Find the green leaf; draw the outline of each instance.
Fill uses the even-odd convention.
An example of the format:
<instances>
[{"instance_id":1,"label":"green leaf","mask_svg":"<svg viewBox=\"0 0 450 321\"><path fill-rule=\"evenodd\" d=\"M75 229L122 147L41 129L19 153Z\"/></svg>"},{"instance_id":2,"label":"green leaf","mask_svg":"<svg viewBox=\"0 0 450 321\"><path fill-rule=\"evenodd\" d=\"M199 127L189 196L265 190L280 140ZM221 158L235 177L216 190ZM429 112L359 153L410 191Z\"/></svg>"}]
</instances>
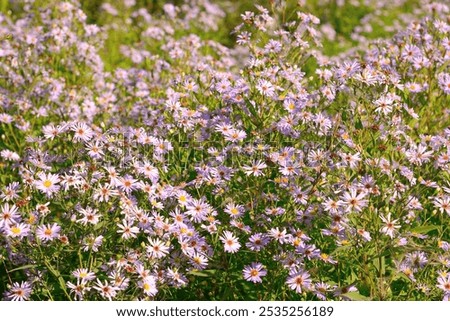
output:
<instances>
[{"instance_id":1,"label":"green leaf","mask_svg":"<svg viewBox=\"0 0 450 321\"><path fill-rule=\"evenodd\" d=\"M355 122L355 128L359 130L363 129L363 125L360 119L357 119Z\"/></svg>"},{"instance_id":2,"label":"green leaf","mask_svg":"<svg viewBox=\"0 0 450 321\"><path fill-rule=\"evenodd\" d=\"M436 225L423 225L425 226L420 226L415 228L411 230L412 233L425 234L429 232L440 228L440 226Z\"/></svg>"},{"instance_id":3,"label":"green leaf","mask_svg":"<svg viewBox=\"0 0 450 321\"><path fill-rule=\"evenodd\" d=\"M380 257L374 258L372 262L378 272L382 271L381 272L381 274L384 275L386 271L385 270L385 256L382 256L380 261Z\"/></svg>"},{"instance_id":4,"label":"green leaf","mask_svg":"<svg viewBox=\"0 0 450 321\"><path fill-rule=\"evenodd\" d=\"M34 268L38 265L28 264L30 265L26 265L10 270L8 271L11 272L22 270Z\"/></svg>"},{"instance_id":5,"label":"green leaf","mask_svg":"<svg viewBox=\"0 0 450 321\"><path fill-rule=\"evenodd\" d=\"M193 270L188 273L188 275L192 275L202 277L209 277L217 272L215 271L217 270L207 270L201 271L197 270Z\"/></svg>"}]
</instances>

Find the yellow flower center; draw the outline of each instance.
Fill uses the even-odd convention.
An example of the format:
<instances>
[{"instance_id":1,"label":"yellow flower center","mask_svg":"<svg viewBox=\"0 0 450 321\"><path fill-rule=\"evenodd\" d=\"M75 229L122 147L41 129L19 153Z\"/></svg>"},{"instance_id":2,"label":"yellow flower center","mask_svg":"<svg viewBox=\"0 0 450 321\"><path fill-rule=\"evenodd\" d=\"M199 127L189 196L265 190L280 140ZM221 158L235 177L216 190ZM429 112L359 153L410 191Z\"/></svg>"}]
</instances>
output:
<instances>
[{"instance_id":1,"label":"yellow flower center","mask_svg":"<svg viewBox=\"0 0 450 321\"><path fill-rule=\"evenodd\" d=\"M47 188L51 187L52 186L52 182L50 180L46 180L43 182L43 186Z\"/></svg>"},{"instance_id":2,"label":"yellow flower center","mask_svg":"<svg viewBox=\"0 0 450 321\"><path fill-rule=\"evenodd\" d=\"M15 226L10 229L10 230L13 234L17 235L20 234L21 230L19 227Z\"/></svg>"}]
</instances>

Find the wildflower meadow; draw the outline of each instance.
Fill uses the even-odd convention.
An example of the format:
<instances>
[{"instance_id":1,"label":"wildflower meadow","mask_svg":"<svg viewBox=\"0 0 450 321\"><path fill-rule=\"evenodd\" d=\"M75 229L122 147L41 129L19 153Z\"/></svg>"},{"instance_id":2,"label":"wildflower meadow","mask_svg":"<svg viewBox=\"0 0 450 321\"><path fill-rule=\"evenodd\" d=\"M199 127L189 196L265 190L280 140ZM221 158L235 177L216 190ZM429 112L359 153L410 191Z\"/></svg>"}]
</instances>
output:
<instances>
[{"instance_id":1,"label":"wildflower meadow","mask_svg":"<svg viewBox=\"0 0 450 321\"><path fill-rule=\"evenodd\" d=\"M444 0L268 0L259 2L222 0L122 0L112 1L0 0L0 294L3 300L411 300L448 300L450 296L450 4Z\"/></svg>"}]
</instances>

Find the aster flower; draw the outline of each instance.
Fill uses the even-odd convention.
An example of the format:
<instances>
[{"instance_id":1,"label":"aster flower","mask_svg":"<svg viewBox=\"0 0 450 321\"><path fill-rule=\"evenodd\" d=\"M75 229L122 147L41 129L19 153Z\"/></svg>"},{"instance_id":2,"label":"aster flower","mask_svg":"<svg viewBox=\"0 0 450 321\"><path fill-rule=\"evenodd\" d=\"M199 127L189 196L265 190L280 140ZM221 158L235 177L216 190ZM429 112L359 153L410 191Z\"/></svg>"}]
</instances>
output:
<instances>
[{"instance_id":1,"label":"aster flower","mask_svg":"<svg viewBox=\"0 0 450 321\"><path fill-rule=\"evenodd\" d=\"M101 184L94 190L93 199L98 201L101 202L107 202L109 201L111 197L117 196L118 194L117 190L113 188L110 184L104 183L106 184Z\"/></svg>"},{"instance_id":2,"label":"aster flower","mask_svg":"<svg viewBox=\"0 0 450 321\"><path fill-rule=\"evenodd\" d=\"M119 228L119 230L117 230L117 233L122 233L121 238L125 239L136 238L137 236L136 234L140 231L138 227L134 226L132 226L132 223L125 219L123 219L122 222L122 224L117 224L117 225Z\"/></svg>"},{"instance_id":3,"label":"aster flower","mask_svg":"<svg viewBox=\"0 0 450 321\"><path fill-rule=\"evenodd\" d=\"M226 141L229 141L235 143L235 142L239 142L245 139L247 135L245 132L245 131L233 129L232 129L225 133L224 136Z\"/></svg>"},{"instance_id":4,"label":"aster flower","mask_svg":"<svg viewBox=\"0 0 450 321\"><path fill-rule=\"evenodd\" d=\"M236 218L240 217L244 214L245 210L243 206L241 205L237 205L232 202L232 203L227 204L224 210L225 213L229 214L232 218Z\"/></svg>"},{"instance_id":5,"label":"aster flower","mask_svg":"<svg viewBox=\"0 0 450 321\"><path fill-rule=\"evenodd\" d=\"M333 214L334 214L338 213L341 207L345 204L343 201L339 200L332 200L331 198L327 198L327 200L323 203L322 204L324 208L324 210Z\"/></svg>"},{"instance_id":6,"label":"aster flower","mask_svg":"<svg viewBox=\"0 0 450 321\"><path fill-rule=\"evenodd\" d=\"M346 206L346 211L349 212L355 211L358 212L362 211L363 208L367 206L368 202L369 201L363 198L365 198L367 194L362 192L358 194L356 189L350 189L349 192L345 192L342 198L343 205Z\"/></svg>"},{"instance_id":7,"label":"aster flower","mask_svg":"<svg viewBox=\"0 0 450 321\"><path fill-rule=\"evenodd\" d=\"M117 292L119 289L115 286L110 285L108 281L106 279L103 284L98 278L96 281L96 286L93 286L93 289L97 290L100 294L103 297L111 301L117 294Z\"/></svg>"},{"instance_id":8,"label":"aster flower","mask_svg":"<svg viewBox=\"0 0 450 321\"><path fill-rule=\"evenodd\" d=\"M105 238L101 235L100 235L96 237L94 235L90 235L84 239L83 242L83 251L88 251L92 250L94 252L98 252L99 247L103 244L103 239Z\"/></svg>"},{"instance_id":9,"label":"aster flower","mask_svg":"<svg viewBox=\"0 0 450 321\"><path fill-rule=\"evenodd\" d=\"M6 228L6 235L12 237L21 239L27 236L30 232L30 226L29 224L21 223L13 223L15 224L7 225Z\"/></svg>"},{"instance_id":10,"label":"aster flower","mask_svg":"<svg viewBox=\"0 0 450 321\"><path fill-rule=\"evenodd\" d=\"M397 229L401 227L400 225L396 225L396 224L398 221L398 219L394 220L391 219L391 213L388 213L388 214L386 217L382 215L380 215L380 217L383 223L385 224L380 230L383 234L387 235L391 238L393 238L395 233Z\"/></svg>"},{"instance_id":11,"label":"aster flower","mask_svg":"<svg viewBox=\"0 0 450 321\"><path fill-rule=\"evenodd\" d=\"M3 227L8 226L15 223L18 223L21 219L17 206L14 205L10 206L7 202L0 207L0 228Z\"/></svg>"},{"instance_id":12,"label":"aster flower","mask_svg":"<svg viewBox=\"0 0 450 321\"><path fill-rule=\"evenodd\" d=\"M263 172L262 170L268 167L267 166L264 162L263 162L260 160L255 160L257 161L253 161L251 166L242 166L242 168L247 176L248 176L252 175L257 177L260 176L264 176Z\"/></svg>"},{"instance_id":13,"label":"aster flower","mask_svg":"<svg viewBox=\"0 0 450 321\"><path fill-rule=\"evenodd\" d=\"M438 82L439 86L446 94L450 94L450 74L446 73L440 73L438 76Z\"/></svg>"},{"instance_id":14,"label":"aster flower","mask_svg":"<svg viewBox=\"0 0 450 321\"><path fill-rule=\"evenodd\" d=\"M83 300L84 296L86 292L90 291L91 287L87 286L87 284L85 280L81 279L77 279L77 280L76 284L73 283L69 281L66 282L67 287L70 289L70 293L75 295L75 300Z\"/></svg>"},{"instance_id":15,"label":"aster flower","mask_svg":"<svg viewBox=\"0 0 450 321\"><path fill-rule=\"evenodd\" d=\"M119 189L128 194L137 189L138 189L138 185L137 183L138 181L131 176L129 175L125 175L124 177L120 177L118 180L118 181L117 185Z\"/></svg>"},{"instance_id":16,"label":"aster flower","mask_svg":"<svg viewBox=\"0 0 450 321\"><path fill-rule=\"evenodd\" d=\"M149 245L146 247L148 255L152 258L161 258L167 255L168 253L169 247L164 244L164 242L158 239L153 239L149 238Z\"/></svg>"},{"instance_id":17,"label":"aster flower","mask_svg":"<svg viewBox=\"0 0 450 321\"><path fill-rule=\"evenodd\" d=\"M84 268L80 268L72 272L72 275L79 279L83 281L90 281L94 279L95 279L95 273L88 270L89 269Z\"/></svg>"},{"instance_id":18,"label":"aster flower","mask_svg":"<svg viewBox=\"0 0 450 321\"><path fill-rule=\"evenodd\" d=\"M316 296L319 299L325 301L327 293L332 290L332 288L329 284L322 282L318 282L313 285L313 292Z\"/></svg>"},{"instance_id":19,"label":"aster flower","mask_svg":"<svg viewBox=\"0 0 450 321\"><path fill-rule=\"evenodd\" d=\"M190 261L194 268L200 270L202 270L206 268L208 264L208 258L204 255L195 251L190 258Z\"/></svg>"},{"instance_id":20,"label":"aster flower","mask_svg":"<svg viewBox=\"0 0 450 321\"><path fill-rule=\"evenodd\" d=\"M442 290L444 291L444 295L443 299L444 301L448 301L450 297L450 273L447 273L444 277L444 275L439 276L437 280L438 282L437 287Z\"/></svg>"},{"instance_id":21,"label":"aster flower","mask_svg":"<svg viewBox=\"0 0 450 321\"><path fill-rule=\"evenodd\" d=\"M260 79L259 78L256 88L263 96L273 97L275 93L275 88L271 82L266 80Z\"/></svg>"},{"instance_id":22,"label":"aster flower","mask_svg":"<svg viewBox=\"0 0 450 321\"><path fill-rule=\"evenodd\" d=\"M22 281L21 283L15 282L14 282L10 288L6 293L6 297L11 300L14 301L28 301L32 292L32 284L27 281Z\"/></svg>"},{"instance_id":23,"label":"aster flower","mask_svg":"<svg viewBox=\"0 0 450 321\"><path fill-rule=\"evenodd\" d=\"M205 201L201 200L193 199L191 201L187 203L186 208L186 214L191 216L194 221L195 222L199 222L204 220L207 216L209 210L209 206L207 205Z\"/></svg>"},{"instance_id":24,"label":"aster flower","mask_svg":"<svg viewBox=\"0 0 450 321\"><path fill-rule=\"evenodd\" d=\"M55 193L59 191L60 187L58 184L60 181L59 176L54 174L49 173L47 174L43 173L39 173L38 176L39 180L36 180L35 183L36 188L44 193L49 197Z\"/></svg>"},{"instance_id":25,"label":"aster flower","mask_svg":"<svg viewBox=\"0 0 450 321\"><path fill-rule=\"evenodd\" d=\"M250 237L247 243L245 244L247 248L251 249L250 250L258 252L266 246L270 241L269 237L262 233L256 233Z\"/></svg>"},{"instance_id":26,"label":"aster flower","mask_svg":"<svg viewBox=\"0 0 450 321\"><path fill-rule=\"evenodd\" d=\"M147 295L152 297L156 295L158 291L156 284L156 280L154 276L147 276L138 282L138 286L143 289L144 293Z\"/></svg>"},{"instance_id":27,"label":"aster flower","mask_svg":"<svg viewBox=\"0 0 450 321\"><path fill-rule=\"evenodd\" d=\"M168 268L167 273L167 275L175 287L180 287L188 283L188 279L177 270L176 269Z\"/></svg>"},{"instance_id":28,"label":"aster flower","mask_svg":"<svg viewBox=\"0 0 450 321\"><path fill-rule=\"evenodd\" d=\"M221 240L224 245L224 248L225 252L234 253L235 253L240 249L241 245L239 243L239 239L234 236L232 232L228 231L224 231L222 235L219 239Z\"/></svg>"},{"instance_id":29,"label":"aster flower","mask_svg":"<svg viewBox=\"0 0 450 321\"><path fill-rule=\"evenodd\" d=\"M309 290L311 286L311 282L310 275L308 272L301 269L297 270L298 269L295 269L291 270L287 279L286 282L290 289L294 290L298 293L302 293L302 291L307 290Z\"/></svg>"},{"instance_id":30,"label":"aster flower","mask_svg":"<svg viewBox=\"0 0 450 321\"><path fill-rule=\"evenodd\" d=\"M72 126L71 125L71 130L75 133L73 137L74 141L81 141L85 142L90 141L94 134L92 130L84 123L77 123Z\"/></svg>"},{"instance_id":31,"label":"aster flower","mask_svg":"<svg viewBox=\"0 0 450 321\"><path fill-rule=\"evenodd\" d=\"M89 207L88 207L85 209L81 208L78 212L84 216L82 218L77 220L77 222L79 222L83 225L87 225L88 223L94 225L96 225L98 223L101 216L101 214L99 214L97 209L93 209Z\"/></svg>"},{"instance_id":32,"label":"aster flower","mask_svg":"<svg viewBox=\"0 0 450 321\"><path fill-rule=\"evenodd\" d=\"M264 268L262 264L258 262L252 262L251 265L248 265L244 267L243 272L243 276L246 281L250 281L254 283L261 283L262 281L261 277L265 276L267 274L267 270L265 269Z\"/></svg>"},{"instance_id":33,"label":"aster flower","mask_svg":"<svg viewBox=\"0 0 450 321\"><path fill-rule=\"evenodd\" d=\"M58 224L54 223L52 225L48 224L49 225L43 225L38 227L36 231L36 235L40 240L44 242L51 241L60 236L61 227Z\"/></svg>"},{"instance_id":34,"label":"aster flower","mask_svg":"<svg viewBox=\"0 0 450 321\"><path fill-rule=\"evenodd\" d=\"M445 211L446 214L450 216L450 197L446 195L442 197L435 197L433 203L438 210L442 213Z\"/></svg>"}]
</instances>

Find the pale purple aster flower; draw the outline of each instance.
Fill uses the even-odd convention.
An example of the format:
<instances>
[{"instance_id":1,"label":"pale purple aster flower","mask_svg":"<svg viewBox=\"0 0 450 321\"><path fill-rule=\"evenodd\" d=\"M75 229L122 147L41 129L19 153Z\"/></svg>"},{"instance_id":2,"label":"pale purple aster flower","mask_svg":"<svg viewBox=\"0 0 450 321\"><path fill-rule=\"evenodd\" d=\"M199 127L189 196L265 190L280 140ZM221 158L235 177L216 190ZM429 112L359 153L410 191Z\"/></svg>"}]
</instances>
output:
<instances>
[{"instance_id":1,"label":"pale purple aster flower","mask_svg":"<svg viewBox=\"0 0 450 321\"><path fill-rule=\"evenodd\" d=\"M117 292L119 289L115 286L110 285L108 281L106 280L104 281L104 285L98 278L96 281L96 286L93 286L93 289L97 290L100 294L102 297L106 298L111 301L117 294Z\"/></svg>"},{"instance_id":2,"label":"pale purple aster flower","mask_svg":"<svg viewBox=\"0 0 450 321\"><path fill-rule=\"evenodd\" d=\"M380 214L380 217L384 224L385 224L380 230L383 234L387 235L391 238L395 237L394 236L394 233L396 233L396 230L400 228L402 226L396 224L398 221L398 219L394 220L391 219L391 213L388 213L388 214L386 217Z\"/></svg>"},{"instance_id":3,"label":"pale purple aster flower","mask_svg":"<svg viewBox=\"0 0 450 321\"><path fill-rule=\"evenodd\" d=\"M261 277L265 276L267 274L267 270L265 269L264 268L262 264L258 262L253 262L249 265L245 266L242 273L245 280L250 281L254 283L261 283L262 281Z\"/></svg>"},{"instance_id":4,"label":"pale purple aster flower","mask_svg":"<svg viewBox=\"0 0 450 321\"><path fill-rule=\"evenodd\" d=\"M264 248L270 241L270 238L266 235L262 233L257 233L249 237L248 243L245 244L247 248L248 248L253 251L257 252Z\"/></svg>"},{"instance_id":5,"label":"pale purple aster flower","mask_svg":"<svg viewBox=\"0 0 450 321\"><path fill-rule=\"evenodd\" d=\"M53 225L47 224L49 225L43 225L38 227L36 231L36 235L40 240L44 242L51 241L60 236L61 227L56 223L51 224Z\"/></svg>"},{"instance_id":6,"label":"pale purple aster flower","mask_svg":"<svg viewBox=\"0 0 450 321\"><path fill-rule=\"evenodd\" d=\"M29 299L32 292L32 284L27 281L22 281L21 283L15 282L13 283L11 287L6 293L6 297L11 300L14 301L26 301Z\"/></svg>"},{"instance_id":7,"label":"pale purple aster flower","mask_svg":"<svg viewBox=\"0 0 450 321\"><path fill-rule=\"evenodd\" d=\"M302 291L307 290L309 290L311 286L311 282L310 275L308 272L301 269L297 270L298 269L294 269L290 271L290 272L286 282L288 285L290 289L294 290L298 293L302 293Z\"/></svg>"},{"instance_id":8,"label":"pale purple aster flower","mask_svg":"<svg viewBox=\"0 0 450 321\"><path fill-rule=\"evenodd\" d=\"M238 251L241 246L237 237L234 236L232 232L228 231L224 231L222 237L221 235L220 239L224 245L224 248L225 252L234 253Z\"/></svg>"}]
</instances>

